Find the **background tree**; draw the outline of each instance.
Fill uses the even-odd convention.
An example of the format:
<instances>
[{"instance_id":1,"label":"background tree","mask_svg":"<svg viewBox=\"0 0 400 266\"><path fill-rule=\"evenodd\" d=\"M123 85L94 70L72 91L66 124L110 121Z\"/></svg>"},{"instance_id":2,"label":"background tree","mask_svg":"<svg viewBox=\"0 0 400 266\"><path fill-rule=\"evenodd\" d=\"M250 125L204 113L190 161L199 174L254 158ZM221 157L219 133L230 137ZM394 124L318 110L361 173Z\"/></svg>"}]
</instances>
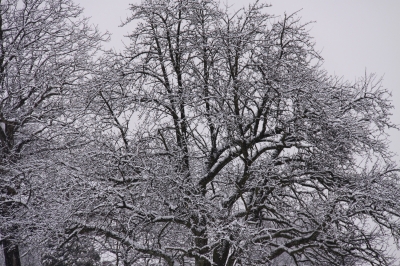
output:
<instances>
[{"instance_id":1,"label":"background tree","mask_svg":"<svg viewBox=\"0 0 400 266\"><path fill-rule=\"evenodd\" d=\"M70 265L77 266L100 266L100 255L97 251L93 244L93 242L85 238L78 238L75 236L63 245L54 247L54 252L48 253L43 256L42 261L42 265L49 266L66 266Z\"/></svg>"},{"instance_id":2,"label":"background tree","mask_svg":"<svg viewBox=\"0 0 400 266\"><path fill-rule=\"evenodd\" d=\"M274 265L282 258L298 265L355 265L365 263L373 265L390 265L391 257L386 253L389 237L399 238L399 197L398 176L387 147L386 129L393 126L389 119L391 107L388 93L372 74L352 83L330 76L321 69L320 58L307 31L307 24L302 24L294 13L279 20L263 12L266 6L256 3L233 14L222 10L214 1L145 1L139 5L131 5L132 19L139 19L138 27L130 34L131 43L124 54L107 57L96 78L86 106L85 136L90 144L75 150L65 171L75 178L80 197L69 229L74 233L94 233L122 244L133 265L185 265Z\"/></svg>"},{"instance_id":3,"label":"background tree","mask_svg":"<svg viewBox=\"0 0 400 266\"><path fill-rule=\"evenodd\" d=\"M69 131L63 126L73 121L73 103L69 97L72 91L81 89L92 65L92 57L98 49L102 38L97 31L87 25L87 20L81 16L82 10L68 0L23 0L3 0L0 4L0 166L0 241L3 246L6 265L20 265L18 243L37 240L36 232L46 233L45 225L51 222L44 217L45 206L55 200L42 190L50 180L44 179L49 159L49 151L59 149L68 145L68 135ZM60 133L64 134L61 139Z\"/></svg>"}]
</instances>

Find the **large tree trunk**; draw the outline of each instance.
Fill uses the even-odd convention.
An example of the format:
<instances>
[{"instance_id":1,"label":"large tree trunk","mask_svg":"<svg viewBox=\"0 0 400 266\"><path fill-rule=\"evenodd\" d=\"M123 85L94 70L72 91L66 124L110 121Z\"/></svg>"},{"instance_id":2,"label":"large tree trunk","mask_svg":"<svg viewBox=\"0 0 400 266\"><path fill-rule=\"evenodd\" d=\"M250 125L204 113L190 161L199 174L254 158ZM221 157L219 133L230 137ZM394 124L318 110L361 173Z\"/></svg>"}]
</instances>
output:
<instances>
[{"instance_id":1,"label":"large tree trunk","mask_svg":"<svg viewBox=\"0 0 400 266\"><path fill-rule=\"evenodd\" d=\"M219 266L225 266L228 258L230 246L229 242L226 240L221 240L221 242L219 246L214 249L213 254L213 261L214 265Z\"/></svg>"},{"instance_id":2,"label":"large tree trunk","mask_svg":"<svg viewBox=\"0 0 400 266\"><path fill-rule=\"evenodd\" d=\"M204 232L195 236L195 243L196 247L201 248L207 245L208 244L208 240L204 233ZM211 264L207 259L203 258L196 258L195 261L195 266L211 266ZM201 251L200 254L202 253Z\"/></svg>"},{"instance_id":3,"label":"large tree trunk","mask_svg":"<svg viewBox=\"0 0 400 266\"><path fill-rule=\"evenodd\" d=\"M193 214L195 215L192 215L192 220L193 220L195 224L192 228L192 233L194 234L194 238L195 246L200 249L199 253L201 254L205 254L203 253L205 252L200 250L208 244L208 239L206 231L207 223L205 216ZM207 259L203 258L195 258L195 266L211 266L211 264Z\"/></svg>"},{"instance_id":4,"label":"large tree trunk","mask_svg":"<svg viewBox=\"0 0 400 266\"><path fill-rule=\"evenodd\" d=\"M6 239L7 240L3 240L3 247L5 262L5 266L21 266L19 250L18 245L13 244L11 241Z\"/></svg>"}]
</instances>

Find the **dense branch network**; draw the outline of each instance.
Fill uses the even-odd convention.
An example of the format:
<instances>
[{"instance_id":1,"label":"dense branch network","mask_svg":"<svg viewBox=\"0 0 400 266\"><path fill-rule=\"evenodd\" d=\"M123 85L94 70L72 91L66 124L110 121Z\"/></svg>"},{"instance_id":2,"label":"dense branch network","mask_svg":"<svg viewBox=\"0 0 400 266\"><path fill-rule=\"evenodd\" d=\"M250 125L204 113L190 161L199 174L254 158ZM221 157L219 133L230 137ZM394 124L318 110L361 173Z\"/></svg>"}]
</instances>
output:
<instances>
[{"instance_id":1,"label":"dense branch network","mask_svg":"<svg viewBox=\"0 0 400 266\"><path fill-rule=\"evenodd\" d=\"M129 35L130 43L121 55L111 51L96 55L102 37L80 18L81 10L67 0L44 1L10 1L1 5L0 30L0 116L1 180L5 185L1 184L0 213L5 225L0 226L0 240L8 246L43 232L42 239L53 251L42 258L43 265L52 265L62 258L68 265L74 257L92 257L99 265L100 259L93 251L95 246L100 254L112 254L118 265L192 265L199 266L278 265L390 265L392 260L387 251L389 239L399 238L399 178L387 147L386 130L391 127L389 94L374 75L368 75L353 83L328 75L322 68L321 59L307 30L309 24L303 24L297 14L277 17L267 14L268 6L256 2L236 12L211 0L147 0L130 6L131 14L125 25L137 24Z\"/></svg>"},{"instance_id":2,"label":"dense branch network","mask_svg":"<svg viewBox=\"0 0 400 266\"><path fill-rule=\"evenodd\" d=\"M386 129L393 126L389 120L390 103L386 92L372 74L353 84L329 76L321 69L320 58L307 31L307 24L301 24L296 14L286 15L280 20L263 12L266 6L256 3L235 13L221 10L216 2L208 1L145 1L139 5L131 5L132 15L128 22L138 19L138 27L130 34L131 42L124 54L114 55L105 60L110 69L95 78L98 85L87 113L104 124L93 126L107 130L99 134L97 152L91 149L92 161L85 166L107 164L85 176L97 184L96 193L103 195L88 207L76 224L122 243L131 250L130 259L139 263L157 263L159 258L167 265L271 265L283 260L299 265L346 265L365 262L375 265L390 264L385 254L387 234L398 237L398 180L383 135ZM99 222L98 217L104 217L104 222ZM368 161L360 163L361 157Z\"/></svg>"}]
</instances>

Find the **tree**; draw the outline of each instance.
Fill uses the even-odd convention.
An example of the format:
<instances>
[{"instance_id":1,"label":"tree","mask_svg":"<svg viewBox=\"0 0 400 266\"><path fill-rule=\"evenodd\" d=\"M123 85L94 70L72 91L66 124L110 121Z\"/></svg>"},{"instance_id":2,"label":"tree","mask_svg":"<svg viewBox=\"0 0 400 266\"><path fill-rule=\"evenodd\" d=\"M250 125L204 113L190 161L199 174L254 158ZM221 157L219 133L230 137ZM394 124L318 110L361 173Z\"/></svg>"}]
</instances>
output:
<instances>
[{"instance_id":1,"label":"tree","mask_svg":"<svg viewBox=\"0 0 400 266\"><path fill-rule=\"evenodd\" d=\"M399 178L387 147L386 129L394 126L389 120L392 107L388 93L374 75L367 75L354 83L346 82L323 71L320 58L307 31L307 24L302 24L296 14L286 15L280 20L264 12L265 6L257 2L238 12L223 11L215 1L154 0L131 6L132 15L128 22L138 18L139 24L130 35L131 41L124 54L106 57L93 81L92 94L85 106L86 119L81 129L89 144L72 151L70 164L63 170L76 178L79 203L68 226L71 234L88 233L118 242L123 246L132 265L277 265L279 260L284 259L295 265L390 265L392 259L386 251L389 237L399 239Z\"/></svg>"},{"instance_id":2,"label":"tree","mask_svg":"<svg viewBox=\"0 0 400 266\"><path fill-rule=\"evenodd\" d=\"M42 261L42 265L49 266L66 266L70 265L77 266L100 266L100 255L96 250L92 242L91 242L86 239L80 239L75 236L75 237L71 239L62 246L60 247L55 247L54 252L50 253L44 255Z\"/></svg>"},{"instance_id":3,"label":"tree","mask_svg":"<svg viewBox=\"0 0 400 266\"><path fill-rule=\"evenodd\" d=\"M67 141L67 134L60 138L60 131L67 133L62 126L72 121L73 104L68 97L72 91L82 87L91 67L93 56L103 38L97 31L88 26L87 20L81 17L82 10L69 0L5 0L0 3L0 151L0 191L0 241L3 245L6 265L20 265L18 243L31 236L40 229L46 231L43 227L48 221L36 211L41 210L45 204L38 206L41 201L52 202L41 189L48 180L39 178L44 176L49 159L48 152L62 148L66 143L57 143L60 139Z\"/></svg>"}]
</instances>

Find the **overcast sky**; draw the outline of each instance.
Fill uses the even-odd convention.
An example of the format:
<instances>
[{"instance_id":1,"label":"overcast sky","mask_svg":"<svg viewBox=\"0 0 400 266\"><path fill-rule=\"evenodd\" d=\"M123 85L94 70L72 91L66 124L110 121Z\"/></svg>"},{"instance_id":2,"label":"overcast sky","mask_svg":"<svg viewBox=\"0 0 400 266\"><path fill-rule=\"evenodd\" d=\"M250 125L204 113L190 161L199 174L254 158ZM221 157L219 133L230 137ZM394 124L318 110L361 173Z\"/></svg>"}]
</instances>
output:
<instances>
[{"instance_id":1,"label":"overcast sky","mask_svg":"<svg viewBox=\"0 0 400 266\"><path fill-rule=\"evenodd\" d=\"M273 5L268 12L275 15L281 15L285 12L289 14L302 9L299 13L304 22L315 21L310 27L310 33L314 38L317 47L324 59L324 68L331 74L335 74L351 81L364 75L365 71L384 77L383 86L389 89L393 95L393 103L396 108L393 112L392 121L400 125L400 0L394 0L273 0L263 2ZM111 42L107 44L107 48L123 49L122 40L124 35L132 30L132 23L122 28L118 26L129 14L129 3L140 2L140 0L74 0L85 9L84 14L91 18L91 22L96 25L103 31L107 30L113 34ZM391 150L400 154L400 131L390 130ZM235 0L226 2L234 4L234 8L237 9L252 2ZM396 160L400 165L400 156L396 156Z\"/></svg>"}]
</instances>

